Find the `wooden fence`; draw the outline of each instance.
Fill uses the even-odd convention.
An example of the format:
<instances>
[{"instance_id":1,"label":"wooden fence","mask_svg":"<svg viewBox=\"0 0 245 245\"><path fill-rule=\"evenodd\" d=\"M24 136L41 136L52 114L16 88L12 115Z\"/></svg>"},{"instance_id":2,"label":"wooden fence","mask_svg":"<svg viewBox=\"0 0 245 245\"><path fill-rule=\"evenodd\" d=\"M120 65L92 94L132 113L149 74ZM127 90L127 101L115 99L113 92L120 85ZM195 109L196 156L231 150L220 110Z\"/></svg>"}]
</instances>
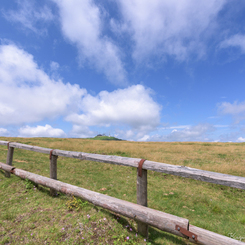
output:
<instances>
[{"instance_id":1,"label":"wooden fence","mask_svg":"<svg viewBox=\"0 0 245 245\"><path fill-rule=\"evenodd\" d=\"M51 195L55 195L57 191L67 194L71 194L86 200L96 205L133 219L138 222L138 232L147 237L148 235L148 225L150 225L164 231L183 237L188 238L191 242L199 244L217 245L218 244L226 245L235 244L245 244L245 243L233 239L189 224L189 220L152 209L147 207L147 170L155 171L203 181L228 186L245 190L245 177L241 177L218 173L191 168L183 166L179 166L150 161L142 159L105 155L68 151L38 147L12 142L0 141L0 145L4 145L8 147L8 151L6 164L0 162L0 168L4 170L6 177L10 177L10 173L14 174L22 178L31 180L36 183L50 188ZM82 160L87 160L133 167L138 168L137 181L137 204L136 204L112 197L71 185L57 180L57 160L58 156L76 158ZM50 155L50 178L45 177L16 168L12 166L14 152L14 148L16 148L33 151Z\"/></svg>"}]
</instances>

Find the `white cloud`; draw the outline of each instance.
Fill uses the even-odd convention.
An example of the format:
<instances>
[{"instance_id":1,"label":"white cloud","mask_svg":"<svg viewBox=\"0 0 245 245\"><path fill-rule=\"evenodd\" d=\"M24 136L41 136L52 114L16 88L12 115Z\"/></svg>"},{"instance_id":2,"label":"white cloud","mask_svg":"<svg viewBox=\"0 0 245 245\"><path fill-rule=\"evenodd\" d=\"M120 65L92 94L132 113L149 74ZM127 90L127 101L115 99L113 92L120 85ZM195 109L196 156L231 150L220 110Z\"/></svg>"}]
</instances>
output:
<instances>
[{"instance_id":1,"label":"white cloud","mask_svg":"<svg viewBox=\"0 0 245 245\"><path fill-rule=\"evenodd\" d=\"M63 34L68 40L76 45L79 51L79 57L81 61L87 61L100 72L103 72L110 81L115 84L125 84L126 80L126 75L121 58L120 50L118 48L106 35L103 35L103 16L99 7L95 5L94 0L68 0L70 1L62 0L52 0L58 5L60 12L60 18Z\"/></svg>"},{"instance_id":2,"label":"white cloud","mask_svg":"<svg viewBox=\"0 0 245 245\"><path fill-rule=\"evenodd\" d=\"M72 130L70 133L70 134L72 137L85 138L92 137L96 135L96 133L94 131L90 130L88 126L82 125L75 125L77 124L73 125Z\"/></svg>"},{"instance_id":3,"label":"white cloud","mask_svg":"<svg viewBox=\"0 0 245 245\"><path fill-rule=\"evenodd\" d=\"M137 137L136 138L137 132L135 130L129 129L124 130L122 129L117 128L116 131L116 133L114 135L115 137L126 140L131 141L135 140Z\"/></svg>"},{"instance_id":4,"label":"white cloud","mask_svg":"<svg viewBox=\"0 0 245 245\"><path fill-rule=\"evenodd\" d=\"M228 102L223 102L217 105L219 113L224 114L229 114L233 116L236 120L236 123L239 123L240 121L245 119L245 101L240 103L236 101L233 104Z\"/></svg>"},{"instance_id":5,"label":"white cloud","mask_svg":"<svg viewBox=\"0 0 245 245\"><path fill-rule=\"evenodd\" d=\"M245 138L241 137L240 136L237 140L237 142L245 142Z\"/></svg>"},{"instance_id":6,"label":"white cloud","mask_svg":"<svg viewBox=\"0 0 245 245\"><path fill-rule=\"evenodd\" d=\"M152 95L153 91L141 85L136 85L123 89L119 89L111 92L103 91L96 96L88 95L86 90L81 88L77 85L65 84L60 80L55 80L49 77L43 70L39 68L32 55L12 44L10 45L0 45L0 125L6 126L37 122L46 119L51 119L64 116L66 120L73 124L71 135L77 137L88 137L95 134L89 127L103 127L116 126L115 130L124 127L123 132L132 138L139 139L156 128L160 122L160 113L161 107L153 100ZM20 129L20 134L24 136L38 135L39 131L46 136L55 130L46 126L44 127L38 126L37 128L25 127ZM51 63L51 65L57 67L57 63Z\"/></svg>"},{"instance_id":7,"label":"white cloud","mask_svg":"<svg viewBox=\"0 0 245 245\"><path fill-rule=\"evenodd\" d=\"M47 124L44 126L40 126L32 127L28 126L22 127L19 129L19 133L20 133L19 137L65 137L66 135L62 129L54 128Z\"/></svg>"},{"instance_id":8,"label":"white cloud","mask_svg":"<svg viewBox=\"0 0 245 245\"><path fill-rule=\"evenodd\" d=\"M224 102L218 105L219 109L222 113L227 114L237 115L238 114L245 113L245 102L238 103L236 100L233 104L232 104L228 102Z\"/></svg>"},{"instance_id":9,"label":"white cloud","mask_svg":"<svg viewBox=\"0 0 245 245\"><path fill-rule=\"evenodd\" d=\"M213 125L209 124L198 124L198 125L187 127L182 130L180 130L174 129L170 134L164 135L153 135L150 139L150 140L155 141L210 141L209 134L215 130L215 128Z\"/></svg>"},{"instance_id":10,"label":"white cloud","mask_svg":"<svg viewBox=\"0 0 245 245\"><path fill-rule=\"evenodd\" d=\"M140 141L146 141L151 138L150 137L149 135L145 135L141 138L137 140Z\"/></svg>"},{"instance_id":11,"label":"white cloud","mask_svg":"<svg viewBox=\"0 0 245 245\"><path fill-rule=\"evenodd\" d=\"M54 17L51 10L47 6L39 7L37 11L35 7L33 1L25 0L18 0L17 2L20 7L17 11L9 10L11 11L2 11L5 18L10 21L13 22L19 22L23 27L32 31L36 33L37 34L43 34L47 32L46 28L44 27L44 23L46 23L54 19Z\"/></svg>"},{"instance_id":12,"label":"white cloud","mask_svg":"<svg viewBox=\"0 0 245 245\"><path fill-rule=\"evenodd\" d=\"M79 54L79 59L82 65L88 65L105 74L108 80L115 84L123 85L127 84L127 74L123 60L126 56L124 53L132 52L134 59L139 62L148 62L149 58L158 57L157 61L165 60L168 55L173 57L180 61L187 60L191 57L193 60L193 55L198 58L205 56L207 39L214 33L214 29L217 27L216 18L219 12L225 4L227 0L201 0L197 1L193 0L185 0L181 1L175 0L170 1L166 0L122 0L118 1L118 16L122 19L113 19L115 12L106 12L103 3L93 0L51 0L58 6L59 16L62 32L65 38L77 47ZM45 24L54 19L53 13L46 5L38 9L31 0L19 1L20 9L17 11L8 11L5 15L9 20L21 22L24 27L36 32L40 32L40 24L43 29ZM120 42L125 39L127 43L127 50L123 50L119 48ZM122 35L119 41L114 37L119 33ZM111 28L108 32L109 24Z\"/></svg>"},{"instance_id":13,"label":"white cloud","mask_svg":"<svg viewBox=\"0 0 245 245\"><path fill-rule=\"evenodd\" d=\"M172 134L167 135L166 140L169 141L205 141L209 140L207 136L208 133L214 131L214 127L212 125L208 124L201 124L187 128L184 129L180 131L178 130L174 130L170 133Z\"/></svg>"},{"instance_id":14,"label":"white cloud","mask_svg":"<svg viewBox=\"0 0 245 245\"><path fill-rule=\"evenodd\" d=\"M219 12L227 1L221 0L198 0L186 0L182 1L176 0L154 0L150 1L146 0L120 0L120 6L123 18L121 22L111 21L113 30L121 28L122 32L129 32L135 43L135 48L133 56L137 61L143 61L147 58L153 55L162 56L168 55L173 56L178 60L182 61L187 59L190 55L194 54L199 58L205 55L205 46L204 41L212 34L214 29L216 26L216 19Z\"/></svg>"},{"instance_id":15,"label":"white cloud","mask_svg":"<svg viewBox=\"0 0 245 245\"><path fill-rule=\"evenodd\" d=\"M65 84L60 80L55 81L48 76L35 62L32 55L14 45L0 45L0 125L18 125L27 122L37 122L47 118L54 118L59 116L66 115L71 112L75 112L79 110L79 106L82 96L86 94L86 90L81 88L77 85Z\"/></svg>"},{"instance_id":16,"label":"white cloud","mask_svg":"<svg viewBox=\"0 0 245 245\"><path fill-rule=\"evenodd\" d=\"M96 96L86 95L83 99L81 105L83 112L83 114L74 113L67 116L66 120L71 122L76 125L85 126L99 126L103 127L110 126L127 126L131 128L128 133L132 136L131 129L132 129L137 138L143 137L145 133L153 130L160 124L160 106L152 99L151 95L152 91L141 85L135 85L124 89L119 89L112 92L102 91Z\"/></svg>"},{"instance_id":17,"label":"white cloud","mask_svg":"<svg viewBox=\"0 0 245 245\"><path fill-rule=\"evenodd\" d=\"M245 35L237 34L235 35L234 35L230 37L223 41L220 45L221 48L236 47L240 48L243 54L244 52L245 54Z\"/></svg>"}]
</instances>

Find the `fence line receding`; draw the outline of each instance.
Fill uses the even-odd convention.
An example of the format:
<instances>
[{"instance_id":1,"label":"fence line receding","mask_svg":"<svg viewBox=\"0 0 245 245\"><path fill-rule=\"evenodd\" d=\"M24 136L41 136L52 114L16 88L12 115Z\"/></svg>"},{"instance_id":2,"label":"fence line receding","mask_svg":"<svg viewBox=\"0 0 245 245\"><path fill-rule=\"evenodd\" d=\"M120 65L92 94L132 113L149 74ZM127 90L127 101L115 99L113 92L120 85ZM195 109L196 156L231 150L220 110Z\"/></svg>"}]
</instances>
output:
<instances>
[{"instance_id":1,"label":"fence line receding","mask_svg":"<svg viewBox=\"0 0 245 245\"><path fill-rule=\"evenodd\" d=\"M164 231L174 234L178 236L187 238L192 242L199 244L206 244L213 245L220 244L224 245L237 244L245 244L245 243L215 233L189 224L189 220L149 208L147 206L147 170L155 171L203 181L228 186L245 190L245 177L235 176L185 167L150 161L143 159L106 155L52 149L12 142L0 141L0 145L6 145L8 149L6 164L0 162L0 168L4 170L6 177L10 177L10 173L14 174L24 179L28 179L36 183L50 188L51 195L55 195L57 191L67 194L70 194L88 201L96 205L138 221L138 231L147 238L148 236L148 225L150 225ZM57 180L57 156L69 157L84 160L95 161L138 168L137 181L137 204L129 202L102 194L65 183ZM33 151L50 155L50 178L45 177L16 168L12 166L14 150L16 148Z\"/></svg>"}]
</instances>

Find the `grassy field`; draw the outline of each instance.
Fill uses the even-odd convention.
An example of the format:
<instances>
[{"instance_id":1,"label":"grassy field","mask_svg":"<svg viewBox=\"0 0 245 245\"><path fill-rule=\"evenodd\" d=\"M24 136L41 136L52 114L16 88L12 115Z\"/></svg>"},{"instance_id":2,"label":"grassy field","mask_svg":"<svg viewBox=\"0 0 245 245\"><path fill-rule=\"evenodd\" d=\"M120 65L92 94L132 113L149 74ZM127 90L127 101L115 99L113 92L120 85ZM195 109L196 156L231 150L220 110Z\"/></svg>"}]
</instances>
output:
<instances>
[{"instance_id":1,"label":"grassy field","mask_svg":"<svg viewBox=\"0 0 245 245\"><path fill-rule=\"evenodd\" d=\"M153 228L149 228L149 238L146 242L137 232L137 225L134 221L99 208L79 199L61 194L54 198L50 196L47 188L34 186L30 181L20 179L13 175L9 178L4 178L4 172L0 170L0 244L137 244L190 244L186 240ZM148 207L189 219L190 224L245 242L245 191L165 174L148 171ZM10 138L0 137L0 140L10 141L56 149L133 157L177 165L183 165L195 168L245 177L245 143L199 143L187 142L183 143L151 142L106 141L87 139L22 138ZM60 157L58 157L58 180L132 202L136 203L136 168L126 167ZM14 166L34 173L49 177L49 155L17 149L15 149L13 162ZM6 162L7 150L6 146L0 146L0 162Z\"/></svg>"}]
</instances>

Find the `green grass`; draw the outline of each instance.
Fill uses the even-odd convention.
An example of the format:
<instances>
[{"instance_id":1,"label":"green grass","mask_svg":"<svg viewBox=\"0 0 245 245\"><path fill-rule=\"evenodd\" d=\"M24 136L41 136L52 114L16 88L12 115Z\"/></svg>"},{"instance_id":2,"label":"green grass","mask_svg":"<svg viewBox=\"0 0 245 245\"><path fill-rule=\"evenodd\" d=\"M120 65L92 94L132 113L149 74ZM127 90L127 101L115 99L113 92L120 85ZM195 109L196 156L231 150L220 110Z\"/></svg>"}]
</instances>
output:
<instances>
[{"instance_id":1,"label":"green grass","mask_svg":"<svg viewBox=\"0 0 245 245\"><path fill-rule=\"evenodd\" d=\"M137 224L132 220L115 214L76 198L59 193L57 197L51 197L48 189L41 186L37 186L28 180L23 180L13 175L9 178L4 178L4 172L0 170L0 244L61 244L182 244L189 244L186 240L153 228L149 228L149 238L146 242L137 232ZM148 207L189 219L190 224L224 235L245 241L245 192L241 190L155 172L148 171ZM245 145L212 143L207 144L201 143L150 143L117 141L112 143L108 141L94 141L82 139L51 139L47 138L23 139L0 138L0 140L13 141L55 149L100 153L142 158L166 163L183 165L210 170L211 169L230 174L239 172L240 176L245 176L244 169L244 149ZM67 158L58 157L58 180L131 202L136 202L136 169L134 168ZM44 154L19 149L15 149L13 162L14 166L34 173L49 177L49 156ZM0 162L6 162L7 150L6 146L0 146Z\"/></svg>"},{"instance_id":2,"label":"green grass","mask_svg":"<svg viewBox=\"0 0 245 245\"><path fill-rule=\"evenodd\" d=\"M109 136L96 136L93 138L91 139L98 140L110 140L121 141L121 139L115 137Z\"/></svg>"}]
</instances>

